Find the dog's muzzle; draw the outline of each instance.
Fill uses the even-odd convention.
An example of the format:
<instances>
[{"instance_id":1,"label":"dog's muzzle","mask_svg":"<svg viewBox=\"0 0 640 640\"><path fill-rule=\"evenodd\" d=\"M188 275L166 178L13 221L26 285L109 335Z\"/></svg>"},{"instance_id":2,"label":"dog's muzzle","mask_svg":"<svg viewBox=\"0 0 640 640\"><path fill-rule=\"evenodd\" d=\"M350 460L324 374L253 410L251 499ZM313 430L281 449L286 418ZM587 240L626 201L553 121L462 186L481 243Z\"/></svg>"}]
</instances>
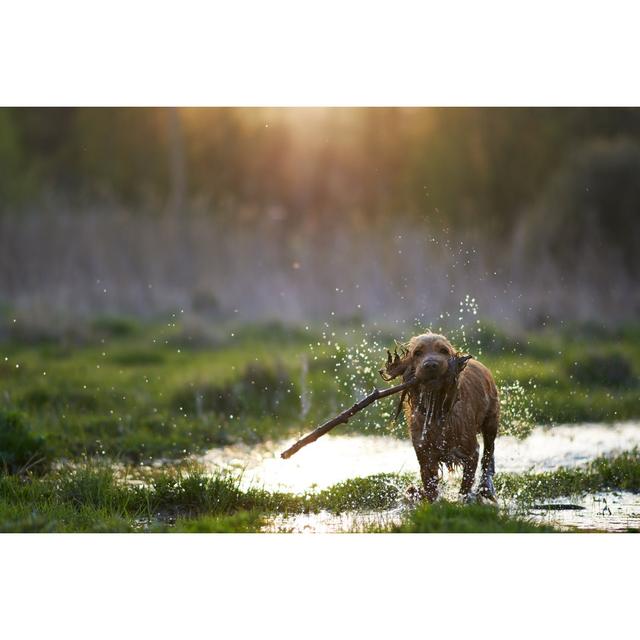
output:
<instances>
[{"instance_id":1,"label":"dog's muzzle","mask_svg":"<svg viewBox=\"0 0 640 640\"><path fill-rule=\"evenodd\" d=\"M425 380L432 380L436 378L440 375L441 371L441 363L437 360L432 359L428 360L425 360L418 368L416 373L418 378Z\"/></svg>"}]
</instances>

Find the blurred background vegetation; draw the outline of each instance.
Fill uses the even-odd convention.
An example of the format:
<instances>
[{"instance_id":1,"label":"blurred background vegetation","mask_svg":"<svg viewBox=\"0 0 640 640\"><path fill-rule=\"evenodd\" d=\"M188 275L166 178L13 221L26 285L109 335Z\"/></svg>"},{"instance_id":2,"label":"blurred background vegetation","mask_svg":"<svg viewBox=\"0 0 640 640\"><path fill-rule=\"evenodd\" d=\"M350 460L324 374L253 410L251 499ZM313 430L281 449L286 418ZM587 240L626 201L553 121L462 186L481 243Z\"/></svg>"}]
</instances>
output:
<instances>
[{"instance_id":1,"label":"blurred background vegetation","mask_svg":"<svg viewBox=\"0 0 640 640\"><path fill-rule=\"evenodd\" d=\"M381 383L377 374L387 347L429 327L446 332L454 344L482 360L494 372L502 401L501 433L525 437L536 424L631 420L640 417L640 251L640 109L194 109L0 108L0 530L133 530L158 519L160 511L241 519L184 524L209 530L252 530L266 511L310 509L294 496L242 491L229 478L178 477L183 459L223 445L248 451L257 444L297 436ZM394 424L394 403L378 403L352 419L340 432L407 437L402 418ZM391 495L379 481L356 479L319 495L316 508L333 508L358 485L366 508L385 508L370 500ZM98 458L125 472L162 463L152 488L122 488ZM468 524L450 524L456 510L411 520L406 530L464 529ZM638 488L633 480L614 487Z\"/></svg>"},{"instance_id":2,"label":"blurred background vegetation","mask_svg":"<svg viewBox=\"0 0 640 640\"><path fill-rule=\"evenodd\" d=\"M502 432L524 436L534 424L629 419L640 415L639 385L640 235L640 109L338 109L326 108L196 109L0 108L0 409L7 442L0 442L0 461L14 469L37 468L40 458L108 454L137 462L184 455L218 445L282 438L304 424L320 421L379 383L377 371L389 346L429 327L446 332L455 344L483 360L496 375L503 401ZM404 426L391 424L392 406L375 407L350 423L349 430L404 435Z\"/></svg>"},{"instance_id":3,"label":"blurred background vegetation","mask_svg":"<svg viewBox=\"0 0 640 640\"><path fill-rule=\"evenodd\" d=\"M475 296L483 316L502 326L526 328L588 322L611 328L636 319L640 310L640 259L636 244L640 233L640 109L547 108L543 109L233 108L197 109L117 108L0 108L0 309L24 322L59 325L106 313L152 317L176 311L212 319L279 320L294 324L329 317L356 317L386 323L419 319L430 324L444 313L454 314L464 294Z\"/></svg>"}]
</instances>

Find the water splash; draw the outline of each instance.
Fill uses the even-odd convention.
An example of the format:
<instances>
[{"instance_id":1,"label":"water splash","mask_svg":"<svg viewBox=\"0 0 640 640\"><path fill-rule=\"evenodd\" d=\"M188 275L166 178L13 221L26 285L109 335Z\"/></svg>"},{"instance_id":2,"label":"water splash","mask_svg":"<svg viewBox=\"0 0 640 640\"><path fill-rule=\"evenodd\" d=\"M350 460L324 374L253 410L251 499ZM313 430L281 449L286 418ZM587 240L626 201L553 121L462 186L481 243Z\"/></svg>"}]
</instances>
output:
<instances>
[{"instance_id":1,"label":"water splash","mask_svg":"<svg viewBox=\"0 0 640 640\"><path fill-rule=\"evenodd\" d=\"M495 342L495 336L491 334L491 325L483 324L477 299L468 292L459 302L457 313L442 312L435 321L429 322L426 312L408 322L399 322L393 332L375 328L367 330L363 324L344 331L325 323L321 340L311 346L314 360L319 358L328 363L322 373L330 373L338 393L330 400L339 406L357 401L381 384L378 372L384 362L386 348L393 348L395 341L402 343L408 341L412 335L423 333L429 329L447 336L454 347L479 359L483 356L483 345ZM517 380L506 380L499 383L499 392L501 400L501 432L519 438L527 437L535 425L534 415L535 385L531 380L527 386ZM381 434L402 430L401 426L392 423L395 404L388 402L374 405L363 415L354 418L354 422L366 432ZM499 349L504 352L506 348L500 343ZM499 377L500 371L493 371Z\"/></svg>"},{"instance_id":2,"label":"water splash","mask_svg":"<svg viewBox=\"0 0 640 640\"><path fill-rule=\"evenodd\" d=\"M301 358L300 385L300 404L301 406L300 417L302 421L308 415L311 405L311 399L309 391L308 380L309 373L308 358L306 354L303 354Z\"/></svg>"},{"instance_id":3,"label":"water splash","mask_svg":"<svg viewBox=\"0 0 640 640\"><path fill-rule=\"evenodd\" d=\"M351 346L337 343L334 345L335 353L335 381L346 401L355 401L370 393L373 388L381 386L382 382L378 373L384 361L385 348L376 336L366 333L357 343ZM384 402L370 408L367 413L367 417L359 417L359 421L362 425L365 431L384 432L388 431L392 414L389 402Z\"/></svg>"},{"instance_id":4,"label":"water splash","mask_svg":"<svg viewBox=\"0 0 640 640\"><path fill-rule=\"evenodd\" d=\"M520 382L516 381L501 384L498 388L499 392L501 413L500 424L500 433L503 435L510 435L519 439L523 439L529 436L535 426L535 422L532 407L533 401L531 395Z\"/></svg>"},{"instance_id":5,"label":"water splash","mask_svg":"<svg viewBox=\"0 0 640 640\"><path fill-rule=\"evenodd\" d=\"M477 357L482 355L482 343L481 339L482 325L479 315L480 311L476 298L468 294L459 302L457 314L454 315L448 312L440 314L439 318L441 322L435 330L446 335L452 344L461 351L472 354Z\"/></svg>"}]
</instances>

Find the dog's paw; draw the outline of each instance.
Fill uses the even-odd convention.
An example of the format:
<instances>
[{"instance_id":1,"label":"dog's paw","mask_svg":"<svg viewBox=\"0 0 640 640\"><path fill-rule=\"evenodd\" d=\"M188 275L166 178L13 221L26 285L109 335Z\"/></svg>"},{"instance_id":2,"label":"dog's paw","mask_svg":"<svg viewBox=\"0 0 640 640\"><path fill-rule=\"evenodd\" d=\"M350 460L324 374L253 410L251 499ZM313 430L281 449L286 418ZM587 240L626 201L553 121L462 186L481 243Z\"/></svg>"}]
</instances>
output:
<instances>
[{"instance_id":1,"label":"dog's paw","mask_svg":"<svg viewBox=\"0 0 640 640\"><path fill-rule=\"evenodd\" d=\"M485 501L497 503L496 492L492 482L490 481L487 483L481 485L478 489L478 495Z\"/></svg>"}]
</instances>

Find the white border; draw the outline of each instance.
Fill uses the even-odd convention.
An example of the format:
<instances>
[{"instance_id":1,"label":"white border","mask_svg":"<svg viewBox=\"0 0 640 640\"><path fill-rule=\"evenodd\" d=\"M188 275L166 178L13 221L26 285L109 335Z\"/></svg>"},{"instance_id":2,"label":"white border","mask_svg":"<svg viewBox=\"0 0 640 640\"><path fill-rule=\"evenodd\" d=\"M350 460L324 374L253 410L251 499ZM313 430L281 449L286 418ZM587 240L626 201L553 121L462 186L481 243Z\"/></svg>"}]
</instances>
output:
<instances>
[{"instance_id":1,"label":"white border","mask_svg":"<svg viewBox=\"0 0 640 640\"><path fill-rule=\"evenodd\" d=\"M299 535L293 534L187 535L15 535L0 536L3 570L0 591L3 637L63 637L67 638L188 637L192 634L239 638L362 637L468 637L491 638L536 637L548 633L559 638L626 637L636 621L639 536L579 534L531 535Z\"/></svg>"},{"instance_id":2,"label":"white border","mask_svg":"<svg viewBox=\"0 0 640 640\"><path fill-rule=\"evenodd\" d=\"M292 1L180 2L85 2L25 0L0 8L0 105L15 105L628 105L639 105L637 5L619 0L510 2L484 1L418 2ZM561 637L619 636L632 627L637 595L638 536L584 535L549 536L349 536L270 536L0 535L2 629L6 637L50 636L109 638L144 635L181 637L196 633L235 637L390 637L462 635L496 638L548 634Z\"/></svg>"},{"instance_id":3,"label":"white border","mask_svg":"<svg viewBox=\"0 0 640 640\"><path fill-rule=\"evenodd\" d=\"M595 105L628 106L640 104L637 78L639 6L625 0L539 0L532 2L493 0L412 1L300 0L239 0L224 3L193 0L122 1L23 0L19 3L4 3L0 12L1 105L193 105L228 106L311 105L480 106Z\"/></svg>"}]
</instances>

